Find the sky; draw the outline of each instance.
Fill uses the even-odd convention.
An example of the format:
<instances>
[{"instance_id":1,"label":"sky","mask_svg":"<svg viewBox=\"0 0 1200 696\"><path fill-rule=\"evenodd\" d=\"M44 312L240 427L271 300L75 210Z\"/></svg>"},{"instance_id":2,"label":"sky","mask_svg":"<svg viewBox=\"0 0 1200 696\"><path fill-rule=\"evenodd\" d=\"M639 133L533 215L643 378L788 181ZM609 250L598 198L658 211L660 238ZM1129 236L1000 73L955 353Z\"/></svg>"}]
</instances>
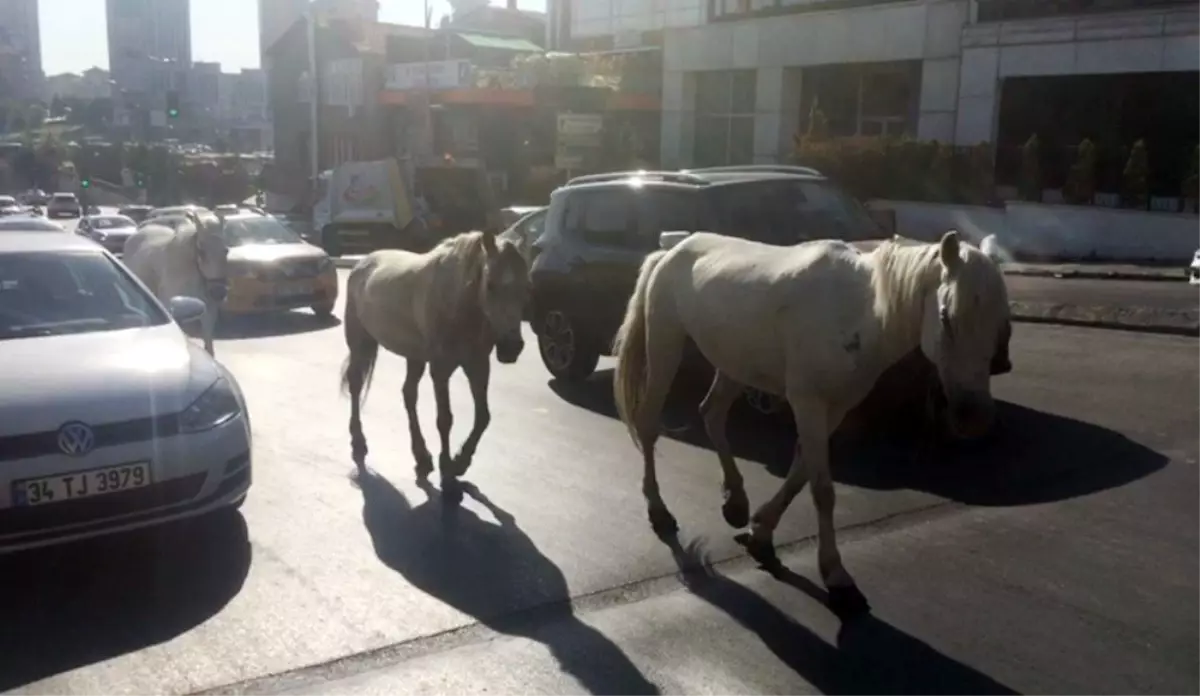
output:
<instances>
[{"instance_id":1,"label":"sky","mask_svg":"<svg viewBox=\"0 0 1200 696\"><path fill-rule=\"evenodd\" d=\"M105 8L105 0L40 0L39 14L44 72L48 75L81 71L94 66L108 69ZM193 60L221 62L224 71L235 72L242 69L259 67L256 0L191 0L191 19ZM380 0L380 21L413 25L423 25L423 0ZM432 0L434 26L450 9L448 0ZM545 11L547 0L518 0L518 6L524 9ZM503 5L505 0L492 0L492 4Z\"/></svg>"}]
</instances>

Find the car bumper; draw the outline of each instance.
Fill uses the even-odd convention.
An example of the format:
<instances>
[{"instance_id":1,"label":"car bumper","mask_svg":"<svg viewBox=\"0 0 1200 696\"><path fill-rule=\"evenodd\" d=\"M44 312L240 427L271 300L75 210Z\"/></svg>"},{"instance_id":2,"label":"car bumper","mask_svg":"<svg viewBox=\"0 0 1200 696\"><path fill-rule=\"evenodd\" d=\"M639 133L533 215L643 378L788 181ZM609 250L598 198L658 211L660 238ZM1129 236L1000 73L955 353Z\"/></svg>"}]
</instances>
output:
<instances>
[{"instance_id":1,"label":"car bumper","mask_svg":"<svg viewBox=\"0 0 1200 696\"><path fill-rule=\"evenodd\" d=\"M102 467L150 460L153 483L145 487L104 495L29 507L15 507L12 500L13 481L71 470L53 463L62 459L46 457L6 462L0 481L0 554L41 547L142 528L201 515L240 503L245 498L252 482L252 453L248 422L244 414L224 424L204 432L105 448L94 453L84 468Z\"/></svg>"},{"instance_id":2,"label":"car bumper","mask_svg":"<svg viewBox=\"0 0 1200 696\"><path fill-rule=\"evenodd\" d=\"M306 279L291 279L284 281L265 281L250 277L231 278L227 296L222 305L222 310L231 314L250 314L281 311L314 306L329 306L336 302L338 295L338 284L335 268ZM286 284L297 284L291 288Z\"/></svg>"}]
</instances>

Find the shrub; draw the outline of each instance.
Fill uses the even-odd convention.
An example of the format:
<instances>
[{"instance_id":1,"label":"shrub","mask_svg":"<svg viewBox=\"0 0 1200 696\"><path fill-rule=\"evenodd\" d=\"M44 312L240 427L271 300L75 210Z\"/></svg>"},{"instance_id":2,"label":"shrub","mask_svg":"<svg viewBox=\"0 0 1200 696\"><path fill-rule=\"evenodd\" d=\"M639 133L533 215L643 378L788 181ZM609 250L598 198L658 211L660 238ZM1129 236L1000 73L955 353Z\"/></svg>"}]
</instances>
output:
<instances>
[{"instance_id":1,"label":"shrub","mask_svg":"<svg viewBox=\"0 0 1200 696\"><path fill-rule=\"evenodd\" d=\"M1197 145L1193 150L1190 166L1183 179L1181 189L1181 194L1184 199L1194 202L1200 198L1200 145Z\"/></svg>"},{"instance_id":2,"label":"shrub","mask_svg":"<svg viewBox=\"0 0 1200 696\"><path fill-rule=\"evenodd\" d=\"M1148 202L1149 174L1147 146L1142 138L1134 143L1123 171L1124 200L1127 207L1145 208Z\"/></svg>"},{"instance_id":3,"label":"shrub","mask_svg":"<svg viewBox=\"0 0 1200 696\"><path fill-rule=\"evenodd\" d=\"M969 163L969 169L968 202L977 205L983 205L989 203L994 198L995 192L994 178L995 174L995 162L991 143L979 143L971 148L968 159Z\"/></svg>"},{"instance_id":4,"label":"shrub","mask_svg":"<svg viewBox=\"0 0 1200 696\"><path fill-rule=\"evenodd\" d=\"M1021 198L1028 201L1040 202L1042 195L1042 184L1040 154L1040 142L1035 132L1021 148L1021 174L1018 188Z\"/></svg>"},{"instance_id":5,"label":"shrub","mask_svg":"<svg viewBox=\"0 0 1200 696\"><path fill-rule=\"evenodd\" d=\"M1085 138L1077 148L1077 158L1069 172L1064 192L1067 202L1077 204L1089 204L1093 201L1096 188L1096 177L1098 157L1096 147L1091 140Z\"/></svg>"}]
</instances>

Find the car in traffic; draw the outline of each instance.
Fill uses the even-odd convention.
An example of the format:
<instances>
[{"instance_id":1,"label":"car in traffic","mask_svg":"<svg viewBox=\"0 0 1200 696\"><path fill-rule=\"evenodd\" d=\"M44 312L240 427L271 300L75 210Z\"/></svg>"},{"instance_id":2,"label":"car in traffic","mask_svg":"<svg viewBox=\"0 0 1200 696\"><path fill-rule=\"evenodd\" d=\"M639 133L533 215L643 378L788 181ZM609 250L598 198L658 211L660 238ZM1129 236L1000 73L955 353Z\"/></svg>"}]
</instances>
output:
<instances>
[{"instance_id":1,"label":"car in traffic","mask_svg":"<svg viewBox=\"0 0 1200 696\"><path fill-rule=\"evenodd\" d=\"M16 215L27 212L27 207L18 202L14 196L0 195L0 216Z\"/></svg>"},{"instance_id":2,"label":"car in traffic","mask_svg":"<svg viewBox=\"0 0 1200 696\"><path fill-rule=\"evenodd\" d=\"M272 216L251 212L224 216L224 235L230 247L228 259L228 293L221 309L223 315L242 315L284 311L307 307L320 317L331 317L338 295L338 282L335 264L325 250L302 239L295 231Z\"/></svg>"},{"instance_id":3,"label":"car in traffic","mask_svg":"<svg viewBox=\"0 0 1200 696\"><path fill-rule=\"evenodd\" d=\"M164 306L109 252L80 236L14 232L0 235L0 361L6 373L0 403L0 553L125 531L209 513L229 512L240 506L251 486L251 430L245 400L233 375L186 336L180 326L201 319L206 307L200 299L177 296Z\"/></svg>"},{"instance_id":4,"label":"car in traffic","mask_svg":"<svg viewBox=\"0 0 1200 696\"><path fill-rule=\"evenodd\" d=\"M83 215L83 210L79 201L76 195L72 193L62 192L58 192L52 195L46 207L46 213L48 217L53 218L62 216L77 217Z\"/></svg>"},{"instance_id":5,"label":"car in traffic","mask_svg":"<svg viewBox=\"0 0 1200 696\"><path fill-rule=\"evenodd\" d=\"M49 202L49 197L44 190L34 188L24 192L19 196L19 200L26 205L33 206L44 206Z\"/></svg>"},{"instance_id":6,"label":"car in traffic","mask_svg":"<svg viewBox=\"0 0 1200 696\"><path fill-rule=\"evenodd\" d=\"M37 215L19 215L0 218L0 233L13 232L51 232L66 233L65 228L60 224Z\"/></svg>"},{"instance_id":7,"label":"car in traffic","mask_svg":"<svg viewBox=\"0 0 1200 696\"><path fill-rule=\"evenodd\" d=\"M138 223L144 220L153 207L148 205L127 205L119 208L116 214L129 218Z\"/></svg>"},{"instance_id":8,"label":"car in traffic","mask_svg":"<svg viewBox=\"0 0 1200 696\"><path fill-rule=\"evenodd\" d=\"M513 221L509 225L499 236L516 243L528 265L532 262L535 251L534 243L542 233L548 207L524 207L526 212L520 217ZM514 210L514 208L508 208L504 210Z\"/></svg>"},{"instance_id":9,"label":"car in traffic","mask_svg":"<svg viewBox=\"0 0 1200 696\"><path fill-rule=\"evenodd\" d=\"M131 218L120 215L102 215L83 216L76 227L76 233L91 239L115 255L121 256L126 241L137 229L137 223Z\"/></svg>"}]
</instances>

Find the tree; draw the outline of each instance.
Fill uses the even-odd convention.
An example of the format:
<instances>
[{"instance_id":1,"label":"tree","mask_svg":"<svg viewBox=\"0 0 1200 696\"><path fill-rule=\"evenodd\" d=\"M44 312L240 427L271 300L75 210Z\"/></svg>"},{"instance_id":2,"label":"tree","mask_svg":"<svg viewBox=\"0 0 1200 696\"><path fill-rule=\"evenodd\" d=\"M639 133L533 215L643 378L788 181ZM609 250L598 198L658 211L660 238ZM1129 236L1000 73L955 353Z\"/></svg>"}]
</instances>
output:
<instances>
[{"instance_id":1,"label":"tree","mask_svg":"<svg viewBox=\"0 0 1200 696\"><path fill-rule=\"evenodd\" d=\"M1068 202L1076 204L1088 204L1092 202L1096 187L1097 151L1093 142L1089 139L1085 138L1077 148L1077 160L1072 166L1068 175L1064 193Z\"/></svg>"},{"instance_id":2,"label":"tree","mask_svg":"<svg viewBox=\"0 0 1200 696\"><path fill-rule=\"evenodd\" d=\"M1198 198L1200 200L1200 144L1193 149L1193 154L1189 168L1182 183L1181 193L1188 206L1195 207Z\"/></svg>"},{"instance_id":3,"label":"tree","mask_svg":"<svg viewBox=\"0 0 1200 696\"><path fill-rule=\"evenodd\" d=\"M1125 198L1125 204L1129 207L1146 209L1148 201L1148 183L1149 179L1148 160L1148 153L1144 139L1139 139L1134 143L1123 171L1123 179Z\"/></svg>"}]
</instances>

